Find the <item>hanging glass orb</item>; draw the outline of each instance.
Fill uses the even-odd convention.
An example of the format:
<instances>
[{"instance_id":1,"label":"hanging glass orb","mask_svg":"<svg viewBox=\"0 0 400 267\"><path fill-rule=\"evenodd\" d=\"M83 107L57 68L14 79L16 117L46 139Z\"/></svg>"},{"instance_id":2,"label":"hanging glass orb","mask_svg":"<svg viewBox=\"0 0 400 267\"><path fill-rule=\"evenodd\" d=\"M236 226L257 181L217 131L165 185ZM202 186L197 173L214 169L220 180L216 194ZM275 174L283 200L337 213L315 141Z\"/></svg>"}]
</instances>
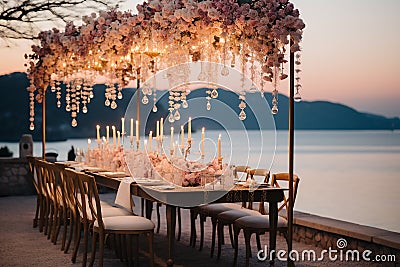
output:
<instances>
[{"instance_id":1,"label":"hanging glass orb","mask_svg":"<svg viewBox=\"0 0 400 267\"><path fill-rule=\"evenodd\" d=\"M61 103L58 99L57 103L57 107L60 108L61 107Z\"/></svg>"},{"instance_id":2,"label":"hanging glass orb","mask_svg":"<svg viewBox=\"0 0 400 267\"><path fill-rule=\"evenodd\" d=\"M300 93L299 94L298 90L294 96L294 101L297 102L301 102L302 100Z\"/></svg>"},{"instance_id":3,"label":"hanging glass orb","mask_svg":"<svg viewBox=\"0 0 400 267\"><path fill-rule=\"evenodd\" d=\"M155 103L153 106L152 112L153 110L154 113L157 112L158 109Z\"/></svg>"},{"instance_id":4,"label":"hanging glass orb","mask_svg":"<svg viewBox=\"0 0 400 267\"><path fill-rule=\"evenodd\" d=\"M34 123L32 122L31 121L29 129L32 131L34 130Z\"/></svg>"},{"instance_id":5,"label":"hanging glass orb","mask_svg":"<svg viewBox=\"0 0 400 267\"><path fill-rule=\"evenodd\" d=\"M118 99L122 99L123 97L122 92L118 92L117 97Z\"/></svg>"},{"instance_id":6,"label":"hanging glass orb","mask_svg":"<svg viewBox=\"0 0 400 267\"><path fill-rule=\"evenodd\" d=\"M211 92L211 97L215 99L216 98L218 97L218 93L217 89L214 88Z\"/></svg>"},{"instance_id":7,"label":"hanging glass orb","mask_svg":"<svg viewBox=\"0 0 400 267\"><path fill-rule=\"evenodd\" d=\"M66 111L69 112L71 111L71 107L68 103L66 106Z\"/></svg>"},{"instance_id":8,"label":"hanging glass orb","mask_svg":"<svg viewBox=\"0 0 400 267\"><path fill-rule=\"evenodd\" d=\"M116 109L117 107L117 103L113 100L111 103L111 107L112 109Z\"/></svg>"},{"instance_id":9,"label":"hanging glass orb","mask_svg":"<svg viewBox=\"0 0 400 267\"><path fill-rule=\"evenodd\" d=\"M187 100L182 100L182 107L186 109L187 107L188 109L188 104Z\"/></svg>"},{"instance_id":10,"label":"hanging glass orb","mask_svg":"<svg viewBox=\"0 0 400 267\"><path fill-rule=\"evenodd\" d=\"M89 97L92 98L94 97L94 95L93 91L90 91Z\"/></svg>"},{"instance_id":11,"label":"hanging glass orb","mask_svg":"<svg viewBox=\"0 0 400 267\"><path fill-rule=\"evenodd\" d=\"M271 110L272 114L275 115L278 113L278 108L276 104L274 104Z\"/></svg>"},{"instance_id":12,"label":"hanging glass orb","mask_svg":"<svg viewBox=\"0 0 400 267\"><path fill-rule=\"evenodd\" d=\"M221 71L221 75L224 76L228 76L229 74L229 70L227 66L223 66L222 70Z\"/></svg>"},{"instance_id":13,"label":"hanging glass orb","mask_svg":"<svg viewBox=\"0 0 400 267\"><path fill-rule=\"evenodd\" d=\"M83 113L87 113L88 111L87 107L85 106L83 106L82 111Z\"/></svg>"},{"instance_id":14,"label":"hanging glass orb","mask_svg":"<svg viewBox=\"0 0 400 267\"><path fill-rule=\"evenodd\" d=\"M74 118L73 118L71 123L72 127L76 127L77 125L77 120Z\"/></svg>"},{"instance_id":15,"label":"hanging glass orb","mask_svg":"<svg viewBox=\"0 0 400 267\"><path fill-rule=\"evenodd\" d=\"M145 94L142 99L142 103L145 105L149 103L149 100L147 96Z\"/></svg>"},{"instance_id":16,"label":"hanging glass orb","mask_svg":"<svg viewBox=\"0 0 400 267\"><path fill-rule=\"evenodd\" d=\"M168 117L168 121L171 123L173 123L175 121L174 116L172 112L171 111Z\"/></svg>"},{"instance_id":17,"label":"hanging glass orb","mask_svg":"<svg viewBox=\"0 0 400 267\"><path fill-rule=\"evenodd\" d=\"M54 86L51 87L51 92L55 93L54 92L56 91L56 87Z\"/></svg>"},{"instance_id":18,"label":"hanging glass orb","mask_svg":"<svg viewBox=\"0 0 400 267\"><path fill-rule=\"evenodd\" d=\"M174 120L176 121L180 120L181 116L180 115L179 110L176 110L175 114L174 115Z\"/></svg>"},{"instance_id":19,"label":"hanging glass orb","mask_svg":"<svg viewBox=\"0 0 400 267\"><path fill-rule=\"evenodd\" d=\"M244 120L245 120L247 116L245 112L243 111L245 110L241 110L241 112L239 114L239 119L243 121Z\"/></svg>"},{"instance_id":20,"label":"hanging glass orb","mask_svg":"<svg viewBox=\"0 0 400 267\"><path fill-rule=\"evenodd\" d=\"M210 101L207 101L206 108L208 111L211 110L211 106Z\"/></svg>"},{"instance_id":21,"label":"hanging glass orb","mask_svg":"<svg viewBox=\"0 0 400 267\"><path fill-rule=\"evenodd\" d=\"M105 106L110 106L110 100L107 98L105 101Z\"/></svg>"}]
</instances>

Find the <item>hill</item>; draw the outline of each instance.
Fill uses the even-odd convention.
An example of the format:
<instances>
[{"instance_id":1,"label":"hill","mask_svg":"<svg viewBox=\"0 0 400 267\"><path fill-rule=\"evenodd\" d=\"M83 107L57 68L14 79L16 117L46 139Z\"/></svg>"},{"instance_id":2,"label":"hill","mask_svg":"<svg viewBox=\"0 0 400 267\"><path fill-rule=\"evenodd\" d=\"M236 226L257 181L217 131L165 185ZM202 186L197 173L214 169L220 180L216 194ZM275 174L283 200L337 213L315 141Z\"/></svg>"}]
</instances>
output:
<instances>
[{"instance_id":1,"label":"hill","mask_svg":"<svg viewBox=\"0 0 400 267\"><path fill-rule=\"evenodd\" d=\"M295 104L295 128L305 130L377 130L400 129L400 118L387 118L383 116L360 112L350 107L340 104L323 101L303 101ZM104 106L104 85L96 85L94 89L95 97L88 106L89 112L85 114L78 114L78 125L75 129L70 125L71 118L64 108L57 108L54 93L49 93L47 99L47 140L60 140L70 138L80 138L94 135L96 124L109 125L115 124L124 114L130 100L136 89L124 88L124 98L118 101L118 107L114 110ZM0 76L0 91L3 95L0 99L0 141L18 141L22 134L30 132L36 140L41 140L41 105L36 105L35 128L34 132L29 131L29 99L27 90L28 80L25 73L14 73ZM288 121L288 97L279 94L279 113L274 118L277 129L287 129ZM150 113L148 125L154 125L155 120L168 115L168 94L164 94L159 103L157 113ZM231 92L220 90L218 100L228 104L237 115L241 111L237 108L239 103L237 95ZM259 94L247 94L248 105L253 109L255 114L261 114L266 110L264 106L258 102L261 98ZM256 118L252 112L247 108L247 118L244 122L247 129L258 129ZM205 107L205 90L201 89L194 91L188 96L188 100L202 97ZM201 123L200 119L194 126L194 130L204 124L208 129L219 128L218 124L206 120ZM271 104L272 97L270 93L265 93L266 100ZM228 128L237 128L236 124L223 124ZM218 113L216 105L212 100L213 106L212 111ZM195 115L197 110L190 110ZM225 117L226 114L219 114Z\"/></svg>"}]
</instances>

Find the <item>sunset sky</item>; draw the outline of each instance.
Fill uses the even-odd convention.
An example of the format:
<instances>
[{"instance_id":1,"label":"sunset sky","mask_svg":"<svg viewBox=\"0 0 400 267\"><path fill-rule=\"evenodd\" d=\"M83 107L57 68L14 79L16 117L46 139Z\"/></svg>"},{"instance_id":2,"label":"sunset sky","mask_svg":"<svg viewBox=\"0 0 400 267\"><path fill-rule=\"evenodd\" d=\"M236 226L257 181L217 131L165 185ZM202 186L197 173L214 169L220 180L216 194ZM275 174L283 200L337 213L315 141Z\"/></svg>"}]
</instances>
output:
<instances>
[{"instance_id":1,"label":"sunset sky","mask_svg":"<svg viewBox=\"0 0 400 267\"><path fill-rule=\"evenodd\" d=\"M400 8L400 1L396 0L373 1L367 0L292 0L298 9L306 25L304 33L302 59L302 82L303 88L301 93L304 100L324 100L341 103L353 107L358 110L393 117L400 117L400 84L399 80L400 72L400 36L399 32L400 18L397 13ZM30 42L15 42L9 49L1 42L0 51L0 74L5 74L16 71L24 71L24 54L30 51ZM128 1L121 8L136 10L135 6L139 1ZM285 90L281 87L281 92L286 94Z\"/></svg>"}]
</instances>

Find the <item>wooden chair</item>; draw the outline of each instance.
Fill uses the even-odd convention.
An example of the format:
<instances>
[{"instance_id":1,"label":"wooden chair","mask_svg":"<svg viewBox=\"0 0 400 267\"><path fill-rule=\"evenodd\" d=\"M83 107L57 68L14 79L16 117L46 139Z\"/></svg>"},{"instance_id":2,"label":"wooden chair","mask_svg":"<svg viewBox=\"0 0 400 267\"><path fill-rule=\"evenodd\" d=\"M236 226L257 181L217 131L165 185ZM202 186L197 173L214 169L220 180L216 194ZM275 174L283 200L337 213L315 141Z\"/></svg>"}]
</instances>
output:
<instances>
[{"instance_id":1,"label":"wooden chair","mask_svg":"<svg viewBox=\"0 0 400 267\"><path fill-rule=\"evenodd\" d=\"M79 209L83 216L84 220L88 223L93 221L93 227L92 250L89 266L93 266L95 258L97 238L99 238L99 267L103 266L103 261L105 241L105 237L110 234L128 236L128 255L131 251L132 241L133 238L137 239L138 235L145 234L148 236L150 257L150 266L154 266L153 243L153 237L155 225L152 221L140 216L129 215L127 216L118 216L102 217L102 210L97 188L94 177L83 173L76 173L74 174L76 175L79 187L79 194L82 205L79 205ZM129 255L128 259L131 263L131 258Z\"/></svg>"},{"instance_id":2,"label":"wooden chair","mask_svg":"<svg viewBox=\"0 0 400 267\"><path fill-rule=\"evenodd\" d=\"M221 252L221 247L224 242L224 238L223 229L224 226L228 226L231 234L232 230L232 226L235 220L242 217L249 216L257 216L262 214L259 211L253 210L253 202L249 200L247 203L245 202L242 203L242 209L233 209L225 211L216 215L217 230L218 236L218 247L217 258L220 258ZM247 178L255 179L256 176L260 177L264 183L268 183L270 172L268 169L257 169L243 168L247 174ZM234 243L232 235L230 235L231 244L234 248ZM257 234L257 241L259 244L259 237ZM257 205L261 208L264 205Z\"/></svg>"},{"instance_id":3,"label":"wooden chair","mask_svg":"<svg viewBox=\"0 0 400 267\"><path fill-rule=\"evenodd\" d=\"M236 219L234 223L234 241L235 243L234 247L235 251L234 256L234 267L237 263L238 251L238 237L241 229L243 229L245 239L246 251L246 266L249 266L249 258L251 254L250 249L250 240L253 233L260 235L264 234L269 231L270 226L269 217L268 215L260 215L256 216L247 216ZM289 175L290 174L286 173L273 174L271 184L277 187L280 187L279 181L289 181ZM287 227L287 219L278 215L277 230L286 233ZM298 186L300 180L297 175L294 175L293 180L293 202L294 204L296 199ZM285 196L283 203L277 210L282 210L284 207L287 210L289 196ZM258 240L257 244L258 250L261 250L261 245Z\"/></svg>"},{"instance_id":4,"label":"wooden chair","mask_svg":"<svg viewBox=\"0 0 400 267\"><path fill-rule=\"evenodd\" d=\"M212 236L211 257L213 257L214 250L215 244L216 230L217 222L216 217L219 213L233 209L240 209L241 207L240 205L233 203L218 203L214 204L209 204L194 208L190 209L191 230L190 237L190 244L195 248L196 240L196 229L195 222L197 217L200 216L200 245L199 250L202 250L204 241L204 223L207 217L210 217L212 222L213 227ZM248 176L247 170L249 169L249 166L236 166L234 172L235 178L239 178L239 173L246 173L246 180ZM233 240L233 236L232 229L230 226L229 231L232 242ZM242 202L242 207L244 204Z\"/></svg>"},{"instance_id":5,"label":"wooden chair","mask_svg":"<svg viewBox=\"0 0 400 267\"><path fill-rule=\"evenodd\" d=\"M79 176L80 172L76 172L70 169L65 169L65 173L68 180L70 180L72 188L70 188L74 198L74 204L76 207L76 216L74 230L74 246L72 256L72 262L75 263L76 261L78 250L80 245L81 235L81 230L83 226L83 238L84 242L83 247L83 257L82 266L86 266L87 258L87 254L89 233L89 229L96 219L97 218L93 217L89 206L87 205L92 205L94 203L95 207L99 207L102 211L103 217L119 216L123 216L132 215L132 213L125 209L121 208L113 207L106 203L104 204L99 201L99 203L96 203L91 200L85 200L88 196L85 191L82 191L79 184Z\"/></svg>"},{"instance_id":6,"label":"wooden chair","mask_svg":"<svg viewBox=\"0 0 400 267\"><path fill-rule=\"evenodd\" d=\"M42 220L40 218L43 216L42 211L44 203L44 199L45 197L42 191L41 180L41 173L39 169L38 163L36 158L31 156L27 156L27 158L31 175L33 185L37 194L37 200L36 207L35 216L33 220L33 228L39 227L40 232L44 231L43 230L43 225L41 224Z\"/></svg>"}]
</instances>

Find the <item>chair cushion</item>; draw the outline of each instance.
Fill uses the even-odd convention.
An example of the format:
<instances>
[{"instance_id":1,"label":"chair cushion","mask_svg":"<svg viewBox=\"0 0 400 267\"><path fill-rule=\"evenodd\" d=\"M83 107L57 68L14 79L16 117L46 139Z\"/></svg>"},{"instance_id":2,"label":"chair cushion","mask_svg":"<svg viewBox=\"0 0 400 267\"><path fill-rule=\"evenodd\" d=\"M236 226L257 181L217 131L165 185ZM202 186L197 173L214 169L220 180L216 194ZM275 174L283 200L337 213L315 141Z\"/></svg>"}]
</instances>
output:
<instances>
[{"instance_id":1,"label":"chair cushion","mask_svg":"<svg viewBox=\"0 0 400 267\"><path fill-rule=\"evenodd\" d=\"M214 216L222 212L223 212L234 209L239 209L243 208L239 205L234 203L217 203L215 204L211 204L205 205L200 207L199 212L205 214L209 216Z\"/></svg>"},{"instance_id":2,"label":"chair cushion","mask_svg":"<svg viewBox=\"0 0 400 267\"><path fill-rule=\"evenodd\" d=\"M142 231L151 230L155 228L155 227L154 223L150 220L146 218L139 216L116 216L112 217L108 217L102 219L104 224L105 230L115 230L113 231L121 230L130 231L128 230L135 231ZM98 222L97 219L94 223L94 227L98 227Z\"/></svg>"},{"instance_id":3,"label":"chair cushion","mask_svg":"<svg viewBox=\"0 0 400 267\"><path fill-rule=\"evenodd\" d=\"M217 216L218 220L221 220L227 222L231 222L233 223L236 219L247 216L261 216L261 214L257 211L252 210L244 208L240 208L242 209L234 209L220 213Z\"/></svg>"},{"instance_id":4,"label":"chair cushion","mask_svg":"<svg viewBox=\"0 0 400 267\"><path fill-rule=\"evenodd\" d=\"M260 216L247 216L239 218L240 219L235 220L234 224L238 227L243 229L244 228L251 228L261 230L265 229L266 231L269 229L270 225L269 219L269 215L262 215ZM286 228L287 226L287 220L280 216L278 216L278 219L277 228Z\"/></svg>"},{"instance_id":5,"label":"chair cushion","mask_svg":"<svg viewBox=\"0 0 400 267\"><path fill-rule=\"evenodd\" d=\"M132 212L130 212L127 210L122 208L110 207L103 207L102 205L102 217L120 216L128 215L132 215Z\"/></svg>"}]
</instances>

